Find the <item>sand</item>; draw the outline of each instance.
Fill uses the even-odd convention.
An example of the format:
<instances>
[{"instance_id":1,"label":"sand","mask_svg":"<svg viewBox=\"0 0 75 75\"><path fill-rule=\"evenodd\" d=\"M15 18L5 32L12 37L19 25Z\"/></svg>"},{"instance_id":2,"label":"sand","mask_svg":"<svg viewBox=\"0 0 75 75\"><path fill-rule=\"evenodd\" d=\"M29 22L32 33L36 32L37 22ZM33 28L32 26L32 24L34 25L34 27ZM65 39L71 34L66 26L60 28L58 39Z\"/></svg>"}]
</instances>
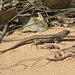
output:
<instances>
[{"instance_id":1,"label":"sand","mask_svg":"<svg viewBox=\"0 0 75 75\"><path fill-rule=\"evenodd\" d=\"M54 58L54 52L58 50L57 49L39 49L39 50L35 47L37 46L32 46L31 48L31 44L27 44L25 45L24 45L12 50L13 51L9 51L1 55L0 56L0 75L75 75L75 58L74 58L70 60L69 59L69 58L66 59L62 61L52 62L48 63L48 60L44 58ZM17 43L21 41L26 37L38 34L54 34L63 30L64 29L70 30L72 32L64 39L69 39L71 40L63 41L60 43L65 43L66 45L51 43L51 44L54 44L60 47L60 49L62 49L70 47L73 45L75 45L75 28L70 28L54 27L55 28L51 28L46 31L42 32L34 33L21 33L21 31L17 31L12 34L8 36L5 36L3 39L1 44L0 45L0 51L7 49L11 47ZM38 61L33 67L32 65L37 61ZM44 45L43 43L42 45L38 45L39 47L40 48L40 46ZM50 43L44 43L46 44L50 44ZM38 60L41 59L40 61Z\"/></svg>"}]
</instances>

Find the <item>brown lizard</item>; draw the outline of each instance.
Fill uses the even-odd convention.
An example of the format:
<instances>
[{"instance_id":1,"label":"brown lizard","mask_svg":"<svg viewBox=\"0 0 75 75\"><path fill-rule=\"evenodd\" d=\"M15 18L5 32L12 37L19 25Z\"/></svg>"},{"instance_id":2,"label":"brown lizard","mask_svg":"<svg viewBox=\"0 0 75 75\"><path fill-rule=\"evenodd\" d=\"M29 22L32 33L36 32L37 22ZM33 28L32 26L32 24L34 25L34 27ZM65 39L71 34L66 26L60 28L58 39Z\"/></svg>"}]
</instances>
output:
<instances>
[{"instance_id":1,"label":"brown lizard","mask_svg":"<svg viewBox=\"0 0 75 75\"><path fill-rule=\"evenodd\" d=\"M50 42L61 43L59 42L71 32L68 30L64 30L56 34L42 35L35 35L30 37L24 38L26 39L18 43L12 47L7 49L3 51L0 51L0 54L2 54L10 50L12 50L20 46L26 44L34 42L33 43L32 45L37 45L41 43L45 43Z\"/></svg>"}]
</instances>

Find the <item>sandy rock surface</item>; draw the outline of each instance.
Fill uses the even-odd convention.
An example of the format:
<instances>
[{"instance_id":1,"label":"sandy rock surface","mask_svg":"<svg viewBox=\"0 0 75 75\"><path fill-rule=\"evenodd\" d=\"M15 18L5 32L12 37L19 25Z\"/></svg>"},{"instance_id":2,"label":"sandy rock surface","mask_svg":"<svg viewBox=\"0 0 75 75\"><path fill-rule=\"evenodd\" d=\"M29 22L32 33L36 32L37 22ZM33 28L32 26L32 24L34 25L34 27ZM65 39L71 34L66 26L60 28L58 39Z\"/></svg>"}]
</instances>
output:
<instances>
[{"instance_id":1,"label":"sandy rock surface","mask_svg":"<svg viewBox=\"0 0 75 75\"><path fill-rule=\"evenodd\" d=\"M51 62L48 64L47 65L48 61L49 60L45 59L46 57L50 58L54 58L54 51L57 51L57 49L53 49L49 50L45 49L39 49L39 50L35 47L37 46L32 46L31 48L31 44L28 44L24 45L12 50L13 51L9 51L1 55L0 56L0 75L75 75L75 58L74 58L70 60L69 59L69 58L66 59L62 61L52 62ZM40 35L40 34L44 35L42 34L54 34L63 30L64 29L70 30L70 34L64 39L69 39L71 40L63 41L60 43L65 43L66 45L52 43L58 46L62 49L70 47L73 45L75 45L75 28L63 28L58 27L54 28L56 27L53 28L51 30L51 28L46 31L42 32L34 33L22 33L18 31L14 32L12 35L6 36L3 38L1 45L0 43L0 51L7 49L11 47L17 43L21 41L26 37L27 37L38 34ZM43 59L38 62L32 67L31 67L36 61L40 59L40 58ZM38 45L39 47L43 45L45 44L42 44L42 45ZM46 44L48 43L44 43Z\"/></svg>"}]
</instances>

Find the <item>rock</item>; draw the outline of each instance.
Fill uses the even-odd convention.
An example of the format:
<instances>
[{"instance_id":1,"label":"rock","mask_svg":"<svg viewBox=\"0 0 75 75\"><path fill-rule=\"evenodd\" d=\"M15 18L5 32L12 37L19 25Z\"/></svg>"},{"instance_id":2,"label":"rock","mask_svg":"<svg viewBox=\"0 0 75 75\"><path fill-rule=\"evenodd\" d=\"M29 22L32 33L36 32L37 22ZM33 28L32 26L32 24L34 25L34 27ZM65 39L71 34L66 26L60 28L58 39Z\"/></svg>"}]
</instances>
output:
<instances>
[{"instance_id":1,"label":"rock","mask_svg":"<svg viewBox=\"0 0 75 75\"><path fill-rule=\"evenodd\" d=\"M49 8L52 9L58 9L70 7L71 3L72 0L41 0L43 4L44 5Z\"/></svg>"},{"instance_id":2,"label":"rock","mask_svg":"<svg viewBox=\"0 0 75 75\"><path fill-rule=\"evenodd\" d=\"M47 23L45 21L41 21L41 20L43 20L43 18L42 15L40 13L38 13L38 17L37 18L36 17L32 17L27 24L27 25L25 25L23 29L30 29L31 30L31 29L35 29L37 32L44 31L48 29L48 26ZM37 22L39 22L37 23ZM40 22L41 21L41 22ZM33 24L33 25L32 25Z\"/></svg>"}]
</instances>

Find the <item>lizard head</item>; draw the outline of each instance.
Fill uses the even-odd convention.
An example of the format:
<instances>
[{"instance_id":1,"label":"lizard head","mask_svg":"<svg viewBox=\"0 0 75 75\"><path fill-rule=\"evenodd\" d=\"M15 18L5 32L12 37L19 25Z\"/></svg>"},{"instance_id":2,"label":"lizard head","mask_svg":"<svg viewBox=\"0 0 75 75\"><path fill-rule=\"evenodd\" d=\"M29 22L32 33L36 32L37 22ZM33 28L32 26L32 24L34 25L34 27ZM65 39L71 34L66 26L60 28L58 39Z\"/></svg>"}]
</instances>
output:
<instances>
[{"instance_id":1,"label":"lizard head","mask_svg":"<svg viewBox=\"0 0 75 75\"><path fill-rule=\"evenodd\" d=\"M57 36L60 38L58 39L62 39L67 36L70 32L69 30L64 30L58 33L57 32Z\"/></svg>"}]
</instances>

